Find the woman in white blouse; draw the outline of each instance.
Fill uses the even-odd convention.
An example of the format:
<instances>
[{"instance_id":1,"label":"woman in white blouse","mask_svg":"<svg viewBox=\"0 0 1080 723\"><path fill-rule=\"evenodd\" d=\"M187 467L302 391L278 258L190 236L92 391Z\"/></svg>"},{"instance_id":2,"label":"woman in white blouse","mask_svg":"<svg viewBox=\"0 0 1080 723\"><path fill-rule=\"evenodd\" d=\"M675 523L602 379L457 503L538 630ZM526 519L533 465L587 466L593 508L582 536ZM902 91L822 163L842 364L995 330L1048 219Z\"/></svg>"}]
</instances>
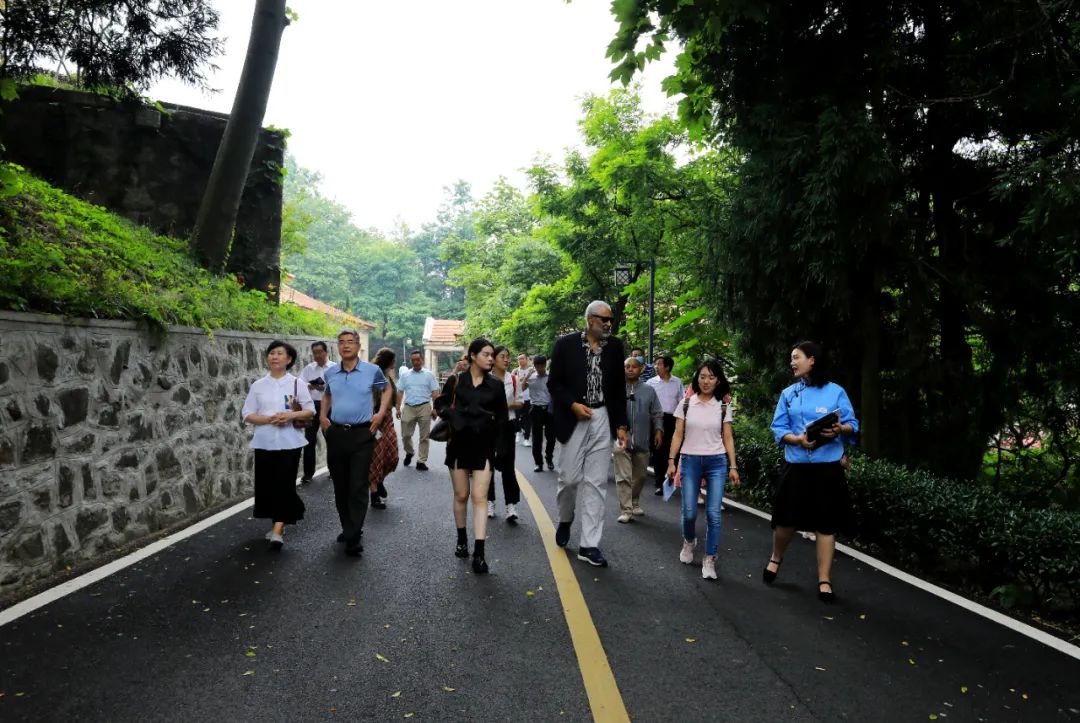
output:
<instances>
[{"instance_id":1,"label":"woman in white blouse","mask_svg":"<svg viewBox=\"0 0 1080 723\"><path fill-rule=\"evenodd\" d=\"M508 348L501 345L494 348L495 359L491 374L503 384L509 412L510 425L506 428L504 438L500 440L497 448L499 452L495 461L495 471L501 472L506 506L506 522L516 525L518 518L515 506L520 503L520 488L516 478L515 459L515 437L514 424L516 412L524 407L516 377L509 371L510 357ZM488 518L494 518L496 513L495 503L496 499L494 474L489 486L487 514Z\"/></svg>"},{"instance_id":2,"label":"woman in white blouse","mask_svg":"<svg viewBox=\"0 0 1080 723\"><path fill-rule=\"evenodd\" d=\"M314 405L306 384L288 372L296 360L297 352L292 346L276 339L267 347L266 356L269 373L251 385L242 412L244 421L256 427L250 446L254 451L254 475L255 497L253 517L272 520L272 527L266 536L272 549L281 549L285 524L294 524L303 517L305 506L296 491L296 479L302 450L307 442L303 428L294 427L294 421L308 421L314 416ZM294 401L299 404L299 411L294 410Z\"/></svg>"}]
</instances>

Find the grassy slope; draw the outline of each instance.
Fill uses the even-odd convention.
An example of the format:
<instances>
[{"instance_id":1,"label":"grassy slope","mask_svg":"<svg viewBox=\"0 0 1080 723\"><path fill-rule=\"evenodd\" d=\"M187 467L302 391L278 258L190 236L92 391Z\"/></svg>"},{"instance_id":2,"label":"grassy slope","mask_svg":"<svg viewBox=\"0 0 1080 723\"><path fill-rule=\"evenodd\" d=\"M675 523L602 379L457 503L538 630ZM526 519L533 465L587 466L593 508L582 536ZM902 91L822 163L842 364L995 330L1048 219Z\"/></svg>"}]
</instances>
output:
<instances>
[{"instance_id":1,"label":"grassy slope","mask_svg":"<svg viewBox=\"0 0 1080 723\"><path fill-rule=\"evenodd\" d=\"M261 292L244 290L233 278L214 275L199 267L189 255L186 242L155 234L104 209L74 198L23 171L17 171L22 190L13 197L0 199L0 308L102 318L144 321L154 326L183 325L214 329L250 330L286 334L332 334L336 327L324 316L289 305L279 306L268 302Z\"/></svg>"}]
</instances>

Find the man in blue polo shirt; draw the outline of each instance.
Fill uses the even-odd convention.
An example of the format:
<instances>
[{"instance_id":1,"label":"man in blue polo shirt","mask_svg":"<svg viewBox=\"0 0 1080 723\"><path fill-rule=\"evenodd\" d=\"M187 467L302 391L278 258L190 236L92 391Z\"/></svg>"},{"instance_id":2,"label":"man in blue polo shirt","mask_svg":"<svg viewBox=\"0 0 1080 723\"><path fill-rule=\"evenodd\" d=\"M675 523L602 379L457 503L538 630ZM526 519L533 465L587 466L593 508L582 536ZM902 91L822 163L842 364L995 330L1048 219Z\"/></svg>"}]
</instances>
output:
<instances>
[{"instance_id":1,"label":"man in blue polo shirt","mask_svg":"<svg viewBox=\"0 0 1080 723\"><path fill-rule=\"evenodd\" d=\"M359 556L363 549L360 540L368 506L369 470L374 448L375 433L392 404L392 389L379 367L359 359L359 336L354 330L342 330L337 338L341 364L323 377L326 383L320 410L320 423L327 446L327 465L334 484L335 500L343 531L338 539L346 543L346 555ZM382 393L378 414L373 414L373 401L375 393Z\"/></svg>"},{"instance_id":2,"label":"man in blue polo shirt","mask_svg":"<svg viewBox=\"0 0 1080 723\"><path fill-rule=\"evenodd\" d=\"M433 373L423 367L423 357L420 349L411 351L410 358L411 368L399 374L398 387L402 394L401 403L398 410L401 423L401 433L405 454L404 465L408 467L414 455L412 435L419 424L419 453L416 467L417 471L428 471L427 462L429 450L429 437L432 415L432 402L441 390Z\"/></svg>"}]
</instances>

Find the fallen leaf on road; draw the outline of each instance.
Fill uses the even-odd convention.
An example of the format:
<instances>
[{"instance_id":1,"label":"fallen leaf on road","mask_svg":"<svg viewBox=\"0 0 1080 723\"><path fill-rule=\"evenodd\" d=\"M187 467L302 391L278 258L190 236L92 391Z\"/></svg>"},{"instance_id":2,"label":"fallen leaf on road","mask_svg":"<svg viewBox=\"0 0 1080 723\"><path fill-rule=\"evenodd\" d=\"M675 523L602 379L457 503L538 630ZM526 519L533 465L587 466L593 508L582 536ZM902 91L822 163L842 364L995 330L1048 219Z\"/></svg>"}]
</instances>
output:
<instances>
[{"instance_id":1,"label":"fallen leaf on road","mask_svg":"<svg viewBox=\"0 0 1080 723\"><path fill-rule=\"evenodd\" d=\"M456 691L455 690L455 688L449 687L445 685L442 688L444 692L448 692L448 693Z\"/></svg>"},{"instance_id":2,"label":"fallen leaf on road","mask_svg":"<svg viewBox=\"0 0 1080 723\"><path fill-rule=\"evenodd\" d=\"M90 593L90 596L93 597L101 597L102 595L102 593L98 592L93 592L95 593Z\"/></svg>"},{"instance_id":3,"label":"fallen leaf on road","mask_svg":"<svg viewBox=\"0 0 1080 723\"><path fill-rule=\"evenodd\" d=\"M393 693L392 693L390 697L394 698L398 698L402 695L400 690Z\"/></svg>"},{"instance_id":4,"label":"fallen leaf on road","mask_svg":"<svg viewBox=\"0 0 1080 723\"><path fill-rule=\"evenodd\" d=\"M385 624L383 627L386 629L389 629L391 626L389 624Z\"/></svg>"},{"instance_id":5,"label":"fallen leaf on road","mask_svg":"<svg viewBox=\"0 0 1080 723\"><path fill-rule=\"evenodd\" d=\"M387 658L379 653L375 653L375 657L380 661L386 663L390 662Z\"/></svg>"},{"instance_id":6,"label":"fallen leaf on road","mask_svg":"<svg viewBox=\"0 0 1080 723\"><path fill-rule=\"evenodd\" d=\"M250 676L254 676L255 672L256 671L250 670L243 672L242 677Z\"/></svg>"},{"instance_id":7,"label":"fallen leaf on road","mask_svg":"<svg viewBox=\"0 0 1080 723\"><path fill-rule=\"evenodd\" d=\"M410 718L414 717L414 713L410 712L407 713L405 713L403 717L407 719Z\"/></svg>"},{"instance_id":8,"label":"fallen leaf on road","mask_svg":"<svg viewBox=\"0 0 1080 723\"><path fill-rule=\"evenodd\" d=\"M696 640L695 638L688 637L684 639L686 642L691 644L697 641Z\"/></svg>"},{"instance_id":9,"label":"fallen leaf on road","mask_svg":"<svg viewBox=\"0 0 1080 723\"><path fill-rule=\"evenodd\" d=\"M914 665L916 664L916 661L914 659L910 658L908 660L909 664Z\"/></svg>"},{"instance_id":10,"label":"fallen leaf on road","mask_svg":"<svg viewBox=\"0 0 1080 723\"><path fill-rule=\"evenodd\" d=\"M256 653L253 651L249 650L249 651L245 653L245 656L251 658L256 657Z\"/></svg>"},{"instance_id":11,"label":"fallen leaf on road","mask_svg":"<svg viewBox=\"0 0 1080 723\"><path fill-rule=\"evenodd\" d=\"M355 599L350 599L347 603L348 608L349 607L355 607L357 604Z\"/></svg>"},{"instance_id":12,"label":"fallen leaf on road","mask_svg":"<svg viewBox=\"0 0 1080 723\"><path fill-rule=\"evenodd\" d=\"M327 710L332 713L337 711L336 707L331 707Z\"/></svg>"},{"instance_id":13,"label":"fallen leaf on road","mask_svg":"<svg viewBox=\"0 0 1080 723\"><path fill-rule=\"evenodd\" d=\"M533 596L536 594L531 590L529 590L525 592L527 596Z\"/></svg>"},{"instance_id":14,"label":"fallen leaf on road","mask_svg":"<svg viewBox=\"0 0 1080 723\"><path fill-rule=\"evenodd\" d=\"M1027 700L1029 699L1029 697L1027 693L1022 693L1021 695L1022 699Z\"/></svg>"},{"instance_id":15,"label":"fallen leaf on road","mask_svg":"<svg viewBox=\"0 0 1080 723\"><path fill-rule=\"evenodd\" d=\"M866 619L866 615L864 614L860 614L859 617L860 620L864 620Z\"/></svg>"},{"instance_id":16,"label":"fallen leaf on road","mask_svg":"<svg viewBox=\"0 0 1080 723\"><path fill-rule=\"evenodd\" d=\"M815 666L815 670L823 672L826 672L826 668L818 666Z\"/></svg>"},{"instance_id":17,"label":"fallen leaf on road","mask_svg":"<svg viewBox=\"0 0 1080 723\"><path fill-rule=\"evenodd\" d=\"M967 686L961 686L960 690L962 694L967 694L969 689Z\"/></svg>"},{"instance_id":18,"label":"fallen leaf on road","mask_svg":"<svg viewBox=\"0 0 1080 723\"><path fill-rule=\"evenodd\" d=\"M834 619L833 617L829 616L823 616L823 619L830 621L833 621Z\"/></svg>"},{"instance_id":19,"label":"fallen leaf on road","mask_svg":"<svg viewBox=\"0 0 1080 723\"><path fill-rule=\"evenodd\" d=\"M932 720L937 720L939 715L931 713L929 716L929 719Z\"/></svg>"},{"instance_id":20,"label":"fallen leaf on road","mask_svg":"<svg viewBox=\"0 0 1080 723\"><path fill-rule=\"evenodd\" d=\"M908 641L904 640L906 641L901 641L901 645L906 647L910 645L909 644Z\"/></svg>"},{"instance_id":21,"label":"fallen leaf on road","mask_svg":"<svg viewBox=\"0 0 1080 723\"><path fill-rule=\"evenodd\" d=\"M203 609L202 612L209 612L211 608L207 607Z\"/></svg>"}]
</instances>

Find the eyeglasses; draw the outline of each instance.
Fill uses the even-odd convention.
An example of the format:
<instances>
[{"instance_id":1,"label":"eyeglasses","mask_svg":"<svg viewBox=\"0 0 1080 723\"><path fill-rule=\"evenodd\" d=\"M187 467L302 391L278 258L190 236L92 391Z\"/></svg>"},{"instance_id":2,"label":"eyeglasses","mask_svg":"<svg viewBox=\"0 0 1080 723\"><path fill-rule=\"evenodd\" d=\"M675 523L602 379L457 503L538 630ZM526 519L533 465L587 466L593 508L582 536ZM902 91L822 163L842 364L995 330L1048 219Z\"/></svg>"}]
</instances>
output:
<instances>
[{"instance_id":1,"label":"eyeglasses","mask_svg":"<svg viewBox=\"0 0 1080 723\"><path fill-rule=\"evenodd\" d=\"M592 316L597 319L599 319L602 323L609 324L613 323L615 317L611 316L604 316L593 314Z\"/></svg>"}]
</instances>

